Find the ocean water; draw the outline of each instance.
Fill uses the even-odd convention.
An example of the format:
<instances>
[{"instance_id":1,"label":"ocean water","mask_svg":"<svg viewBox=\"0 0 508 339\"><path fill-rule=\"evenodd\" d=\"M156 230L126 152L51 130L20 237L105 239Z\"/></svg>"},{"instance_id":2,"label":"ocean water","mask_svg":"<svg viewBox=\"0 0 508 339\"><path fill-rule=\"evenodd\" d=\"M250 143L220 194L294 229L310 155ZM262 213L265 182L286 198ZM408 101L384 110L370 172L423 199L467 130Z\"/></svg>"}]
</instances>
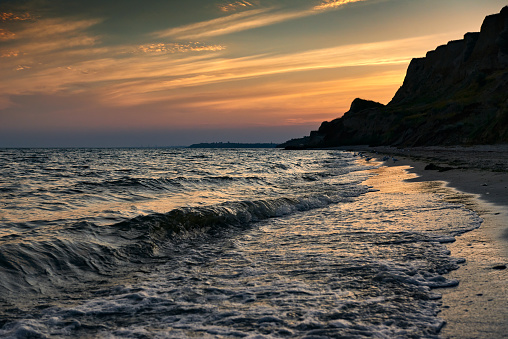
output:
<instances>
[{"instance_id":1,"label":"ocean water","mask_svg":"<svg viewBox=\"0 0 508 339\"><path fill-rule=\"evenodd\" d=\"M444 274L458 267L463 260L451 257L445 245L457 235L480 226L481 218L461 205L449 203L429 191L399 188L400 178L389 176L383 187L367 186L365 181L373 177L379 164L371 164L349 152L335 151L285 151L273 149L4 149L0 151L0 337L13 338L77 337L120 338L334 338L422 338L436 338L445 321L439 318L440 296L432 288L458 285L456 281L446 279Z\"/></svg>"}]
</instances>

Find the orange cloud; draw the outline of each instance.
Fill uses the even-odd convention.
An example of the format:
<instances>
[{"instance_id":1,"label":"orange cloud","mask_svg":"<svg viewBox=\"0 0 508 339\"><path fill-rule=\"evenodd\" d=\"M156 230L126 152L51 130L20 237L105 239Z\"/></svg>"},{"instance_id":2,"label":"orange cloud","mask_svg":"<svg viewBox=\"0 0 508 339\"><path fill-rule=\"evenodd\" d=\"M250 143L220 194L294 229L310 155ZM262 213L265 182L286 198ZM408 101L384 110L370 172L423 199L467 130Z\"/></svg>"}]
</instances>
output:
<instances>
[{"instance_id":1,"label":"orange cloud","mask_svg":"<svg viewBox=\"0 0 508 339\"><path fill-rule=\"evenodd\" d=\"M19 69L18 64L29 66L33 69L38 68L57 63L66 63L75 59L80 53L83 59L92 57L96 52L92 47L97 44L98 36L92 36L85 31L100 21L96 20L83 20L45 19L33 22L23 23L23 26L17 28L16 33L11 33L5 30L0 30L0 40L11 40L8 47L0 48L0 57L5 58L0 65L0 71L8 69L13 70ZM7 58L12 59L16 59L9 62ZM25 69L29 68L24 66Z\"/></svg>"},{"instance_id":2,"label":"orange cloud","mask_svg":"<svg viewBox=\"0 0 508 339\"><path fill-rule=\"evenodd\" d=\"M389 101L404 78L404 72L400 71L405 69L405 65L401 65L399 70L359 74L353 77L339 78L335 80L316 80L310 81L303 78L296 82L284 79L253 86L243 86L235 89L226 91L222 88L208 91L208 98L197 101L188 100L185 105L189 107L210 108L218 111L223 110L244 110L247 106L253 109L270 108L269 114L274 114L275 108L284 108L284 111L304 112L308 115L308 111L336 110L340 102L346 102L359 95L374 92L374 96L370 98L384 102Z\"/></svg>"},{"instance_id":3,"label":"orange cloud","mask_svg":"<svg viewBox=\"0 0 508 339\"><path fill-rule=\"evenodd\" d=\"M26 70L31 68L30 66L26 65L19 65L16 67L16 71Z\"/></svg>"},{"instance_id":4,"label":"orange cloud","mask_svg":"<svg viewBox=\"0 0 508 339\"><path fill-rule=\"evenodd\" d=\"M17 57L19 55L19 51L5 51L0 54L0 57Z\"/></svg>"},{"instance_id":5,"label":"orange cloud","mask_svg":"<svg viewBox=\"0 0 508 339\"><path fill-rule=\"evenodd\" d=\"M144 107L157 107L158 112L152 115L154 120L174 126L194 126L198 125L217 126L252 125L282 126L308 124L318 125L324 120L336 118L340 114L346 111L354 98L361 95L377 101L386 102L390 100L403 79L405 66L401 65L397 70L375 71L364 69L362 74L333 80L312 76L312 80L303 76L296 80L284 76L271 78L271 81L258 81L254 79L240 83L228 82L195 88L184 87L164 92L164 101L156 92L146 95L153 96L154 102L137 102ZM121 88L116 94L121 95L122 91L129 88ZM120 109L129 109L128 106Z\"/></svg>"},{"instance_id":6,"label":"orange cloud","mask_svg":"<svg viewBox=\"0 0 508 339\"><path fill-rule=\"evenodd\" d=\"M33 20L36 18L27 12L20 14L18 14L10 12L0 12L0 21L6 22L9 21L20 21Z\"/></svg>"},{"instance_id":7,"label":"orange cloud","mask_svg":"<svg viewBox=\"0 0 508 339\"><path fill-rule=\"evenodd\" d=\"M222 51L227 47L220 45L209 45L197 42L190 42L186 44L176 43L157 43L146 45L142 45L138 47L139 50L145 53L163 54L168 53L179 53L192 52L215 51Z\"/></svg>"},{"instance_id":8,"label":"orange cloud","mask_svg":"<svg viewBox=\"0 0 508 339\"><path fill-rule=\"evenodd\" d=\"M155 33L159 37L173 37L179 39L198 39L215 36L230 34L255 28L262 27L294 19L305 17L310 15L314 15L319 12L313 10L293 11L288 12L282 11L270 13L271 9L255 9L233 14L229 16L188 25L182 26Z\"/></svg>"},{"instance_id":9,"label":"orange cloud","mask_svg":"<svg viewBox=\"0 0 508 339\"><path fill-rule=\"evenodd\" d=\"M82 20L56 19L43 19L27 26L17 34L21 38L26 38L31 40L35 40L35 38L39 38L47 40L52 40L57 38L80 35L81 36L85 35L84 31L89 28L99 23L101 21L96 19Z\"/></svg>"},{"instance_id":10,"label":"orange cloud","mask_svg":"<svg viewBox=\"0 0 508 339\"><path fill-rule=\"evenodd\" d=\"M155 124L165 121L183 125L198 121L210 124L265 121L269 124L317 123L343 111L355 96L362 95L381 101L388 101L402 81L405 67L411 58L421 54L445 39L441 36L436 36L325 48L280 54L261 54L239 57L237 52L230 56L223 45L201 42L173 42L161 39L154 43L132 45L100 46L101 37L92 35L89 29L99 20L46 19L22 24L8 50L0 50L1 59L0 106L15 106L9 99L19 95L51 96L84 98L91 104L113 110L138 112L136 107L144 107L157 113L149 118ZM158 34L179 38L210 32L214 35L241 30L246 28L319 12L310 8L305 11L275 12L271 9L252 9L213 20L175 28ZM354 67L376 73L369 78L367 71L359 77L344 79L344 74ZM144 119L145 115L139 115L138 119ZM331 72L337 80L332 80ZM380 73L389 70L393 73Z\"/></svg>"},{"instance_id":11,"label":"orange cloud","mask_svg":"<svg viewBox=\"0 0 508 339\"><path fill-rule=\"evenodd\" d=\"M238 83L257 78L325 69L337 69L348 67L368 66L373 67L389 66L399 67L401 71L397 82L400 86L405 68L412 56L419 54L429 48L421 46L433 45L439 37L431 36L422 38L410 39L337 47L276 56L260 55L249 57L227 59L222 57L190 58L171 60L164 56L154 57L150 61L139 59L123 60L121 66L113 61L105 63L101 61L85 66L97 70L94 78L111 84L101 94L109 105L118 106L140 105L165 101L172 93L191 88L198 93L206 87L223 85L227 83ZM129 69L129 78L125 77L125 69ZM237 87L230 90L237 93ZM54 78L62 79L62 75ZM359 81L358 86L363 85Z\"/></svg>"},{"instance_id":12,"label":"orange cloud","mask_svg":"<svg viewBox=\"0 0 508 339\"><path fill-rule=\"evenodd\" d=\"M107 51L88 49L78 50L71 53L81 53L74 56L67 51L66 64L44 66L26 61L28 57L13 58L11 63L7 57L0 66L0 70L5 70L5 81L0 83L0 93L20 94L27 93L51 93L64 92L68 93L89 92L95 93L101 101L109 106L127 106L148 104L167 101L173 93L189 89L195 95L208 85L233 84L251 79L327 69L337 69L348 67L369 66L374 67L394 65L403 69L412 57L424 52L431 46L442 40L442 36L428 36L428 37L335 47L281 55L257 55L248 57L228 58L223 54L188 54L176 57L168 53L155 53L148 59L143 53L125 54L120 58L114 57ZM19 65L23 65L23 77L10 72L5 68L17 69ZM47 56L42 55L37 59L44 60L51 58L52 53ZM88 60L78 61L82 54L87 54ZM230 91L238 91L235 87Z\"/></svg>"},{"instance_id":13,"label":"orange cloud","mask_svg":"<svg viewBox=\"0 0 508 339\"><path fill-rule=\"evenodd\" d=\"M222 4L217 5L217 6L221 11L226 12L236 11L241 9L245 9L251 7L255 7L253 6L259 5L259 1L250 1L242 0L240 1L236 1L228 3Z\"/></svg>"},{"instance_id":14,"label":"orange cloud","mask_svg":"<svg viewBox=\"0 0 508 339\"><path fill-rule=\"evenodd\" d=\"M5 29L0 28L0 41L10 40L15 38L16 34Z\"/></svg>"},{"instance_id":15,"label":"orange cloud","mask_svg":"<svg viewBox=\"0 0 508 339\"><path fill-rule=\"evenodd\" d=\"M275 10L275 8L250 9L242 12L228 15L228 16L168 29L154 34L160 38L169 37L188 40L230 34L255 28L267 26L282 22L310 16L317 15L324 10L331 9L337 9L349 3L358 2L368 0L326 0L318 6L296 10ZM223 6L225 12L230 12L239 7L246 8L253 7L253 2L245 1L237 1Z\"/></svg>"},{"instance_id":16,"label":"orange cloud","mask_svg":"<svg viewBox=\"0 0 508 339\"><path fill-rule=\"evenodd\" d=\"M260 15L269 11L269 9L255 9L229 15L228 16L182 26L161 31L154 33L158 38L173 37L180 39L194 39L209 36L224 34L223 32L233 32L241 30L237 25L244 25L255 20Z\"/></svg>"},{"instance_id":17,"label":"orange cloud","mask_svg":"<svg viewBox=\"0 0 508 339\"><path fill-rule=\"evenodd\" d=\"M368 1L366 0L324 0L323 3L314 7L315 10L321 10L332 9L340 7L349 3Z\"/></svg>"}]
</instances>

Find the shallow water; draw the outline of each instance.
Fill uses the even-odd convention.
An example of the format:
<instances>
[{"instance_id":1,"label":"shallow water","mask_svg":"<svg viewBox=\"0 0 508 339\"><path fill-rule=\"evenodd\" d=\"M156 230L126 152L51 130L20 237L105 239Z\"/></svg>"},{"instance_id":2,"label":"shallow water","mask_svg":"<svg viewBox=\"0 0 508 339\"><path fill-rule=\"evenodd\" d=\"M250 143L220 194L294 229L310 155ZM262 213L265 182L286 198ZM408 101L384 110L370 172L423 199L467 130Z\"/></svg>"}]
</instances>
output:
<instances>
[{"instance_id":1,"label":"shallow water","mask_svg":"<svg viewBox=\"0 0 508 339\"><path fill-rule=\"evenodd\" d=\"M376 167L349 153L337 151L226 150L148 149L8 150L0 150L0 223L0 336L11 337L240 337L266 336L271 337L435 337L444 323L438 316L440 300L431 288L456 285L457 281L446 280L442 275L458 267L459 259L451 258L444 244L453 240L453 236L478 227L481 221L477 215L459 205L447 203L431 193L397 186L401 179L391 177L390 190L366 186L363 182L374 174L366 170Z\"/></svg>"}]
</instances>

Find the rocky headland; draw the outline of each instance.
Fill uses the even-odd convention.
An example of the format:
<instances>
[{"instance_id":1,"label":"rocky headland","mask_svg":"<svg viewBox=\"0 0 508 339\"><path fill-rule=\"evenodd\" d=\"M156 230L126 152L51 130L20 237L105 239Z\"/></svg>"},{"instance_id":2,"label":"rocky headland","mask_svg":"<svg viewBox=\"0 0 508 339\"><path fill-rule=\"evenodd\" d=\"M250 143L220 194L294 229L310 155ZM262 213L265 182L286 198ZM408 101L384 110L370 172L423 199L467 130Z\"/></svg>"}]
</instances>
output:
<instances>
[{"instance_id":1,"label":"rocky headland","mask_svg":"<svg viewBox=\"0 0 508 339\"><path fill-rule=\"evenodd\" d=\"M508 5L497 14L487 16L482 24L480 32L465 34L464 39L450 42L427 53L425 57L413 59L410 63L404 82L387 105L357 98L352 102L350 110L338 119L323 122L317 131L312 131L309 136L288 141L278 146L290 149L320 148L353 145L388 145L402 147L446 145L471 145L508 143Z\"/></svg>"}]
</instances>

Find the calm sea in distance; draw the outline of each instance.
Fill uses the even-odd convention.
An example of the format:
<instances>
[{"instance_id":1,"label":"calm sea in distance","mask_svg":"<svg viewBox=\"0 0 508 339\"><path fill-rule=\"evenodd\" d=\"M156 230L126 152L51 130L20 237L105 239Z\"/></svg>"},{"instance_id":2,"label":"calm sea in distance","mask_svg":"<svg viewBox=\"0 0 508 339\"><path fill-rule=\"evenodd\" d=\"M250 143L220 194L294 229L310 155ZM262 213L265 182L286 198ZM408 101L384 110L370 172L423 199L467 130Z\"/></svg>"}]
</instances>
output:
<instances>
[{"instance_id":1,"label":"calm sea in distance","mask_svg":"<svg viewBox=\"0 0 508 339\"><path fill-rule=\"evenodd\" d=\"M446 202L434 194L415 191L384 191L364 185L377 165L361 160L354 153L338 151L285 151L277 149L183 149L0 149L0 337L15 338L103 337L108 338L294 338L350 338L437 337L444 321L439 318L440 296L433 288L457 285L457 281L445 279L444 274L458 267L461 259L451 257L445 245L457 235L480 226L481 218L463 206Z\"/></svg>"}]
</instances>

